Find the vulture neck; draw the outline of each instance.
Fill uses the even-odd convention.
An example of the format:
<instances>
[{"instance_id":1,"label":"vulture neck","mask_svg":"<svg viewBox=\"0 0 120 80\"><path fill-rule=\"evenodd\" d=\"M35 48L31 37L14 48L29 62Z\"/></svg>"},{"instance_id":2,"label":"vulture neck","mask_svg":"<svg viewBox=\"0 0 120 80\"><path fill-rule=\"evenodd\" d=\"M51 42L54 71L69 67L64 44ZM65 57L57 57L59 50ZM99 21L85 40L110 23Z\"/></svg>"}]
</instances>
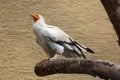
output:
<instances>
[{"instance_id":1,"label":"vulture neck","mask_svg":"<svg viewBox=\"0 0 120 80\"><path fill-rule=\"evenodd\" d=\"M39 20L38 21L40 26L46 26L47 25L44 20L43 18L43 20L41 19Z\"/></svg>"}]
</instances>

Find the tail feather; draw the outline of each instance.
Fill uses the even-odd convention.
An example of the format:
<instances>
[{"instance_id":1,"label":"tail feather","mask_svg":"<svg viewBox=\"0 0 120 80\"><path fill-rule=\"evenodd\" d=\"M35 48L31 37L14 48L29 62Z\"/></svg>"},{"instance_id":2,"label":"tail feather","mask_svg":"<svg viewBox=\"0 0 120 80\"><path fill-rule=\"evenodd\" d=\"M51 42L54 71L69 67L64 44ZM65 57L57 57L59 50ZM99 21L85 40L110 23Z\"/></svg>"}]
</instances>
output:
<instances>
[{"instance_id":1,"label":"tail feather","mask_svg":"<svg viewBox=\"0 0 120 80\"><path fill-rule=\"evenodd\" d=\"M86 57L83 53L83 51L87 51L91 53L96 53L94 51L89 48L86 47L81 45L75 41L74 41L70 39L72 43L72 46L73 44L76 48L72 47L76 54L81 57L81 54L85 59ZM80 51L77 51L78 49ZM77 48L77 50L75 49Z\"/></svg>"},{"instance_id":2,"label":"tail feather","mask_svg":"<svg viewBox=\"0 0 120 80\"><path fill-rule=\"evenodd\" d=\"M95 54L95 52L89 48L86 48L87 51L91 53Z\"/></svg>"},{"instance_id":3,"label":"tail feather","mask_svg":"<svg viewBox=\"0 0 120 80\"><path fill-rule=\"evenodd\" d=\"M81 53L79 53L74 49L76 54L77 54L80 58L82 54L83 58L87 58L86 57L83 53L81 48L78 46L76 46L78 45L74 43L74 44L79 51Z\"/></svg>"},{"instance_id":4,"label":"tail feather","mask_svg":"<svg viewBox=\"0 0 120 80\"><path fill-rule=\"evenodd\" d=\"M81 54L80 54L75 51L78 56L81 57L82 54L83 58L85 58L87 57L83 54L82 49L81 49L76 45L75 45L79 50Z\"/></svg>"},{"instance_id":5,"label":"tail feather","mask_svg":"<svg viewBox=\"0 0 120 80\"><path fill-rule=\"evenodd\" d=\"M83 58L87 58L86 57L83 53L82 51L83 51L76 43L78 42L76 42L71 39L70 39L72 43L72 45L76 46L74 47L76 48L72 47L77 56L81 57L81 54Z\"/></svg>"},{"instance_id":6,"label":"tail feather","mask_svg":"<svg viewBox=\"0 0 120 80\"><path fill-rule=\"evenodd\" d=\"M89 48L81 45L75 41L76 44L84 51L84 50L89 52L95 54L95 52Z\"/></svg>"}]
</instances>

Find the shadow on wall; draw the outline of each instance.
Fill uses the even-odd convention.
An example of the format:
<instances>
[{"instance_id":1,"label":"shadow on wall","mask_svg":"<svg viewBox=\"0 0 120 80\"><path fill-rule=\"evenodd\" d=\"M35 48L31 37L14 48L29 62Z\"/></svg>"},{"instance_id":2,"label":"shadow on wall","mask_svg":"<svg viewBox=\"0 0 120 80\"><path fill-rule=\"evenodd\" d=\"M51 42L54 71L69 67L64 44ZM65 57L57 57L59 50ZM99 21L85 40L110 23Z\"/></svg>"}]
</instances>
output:
<instances>
[{"instance_id":1,"label":"shadow on wall","mask_svg":"<svg viewBox=\"0 0 120 80\"><path fill-rule=\"evenodd\" d=\"M113 25L114 29L115 30L119 40L118 41L120 47L120 1L118 0L101 0L102 3L109 17L109 18Z\"/></svg>"}]
</instances>

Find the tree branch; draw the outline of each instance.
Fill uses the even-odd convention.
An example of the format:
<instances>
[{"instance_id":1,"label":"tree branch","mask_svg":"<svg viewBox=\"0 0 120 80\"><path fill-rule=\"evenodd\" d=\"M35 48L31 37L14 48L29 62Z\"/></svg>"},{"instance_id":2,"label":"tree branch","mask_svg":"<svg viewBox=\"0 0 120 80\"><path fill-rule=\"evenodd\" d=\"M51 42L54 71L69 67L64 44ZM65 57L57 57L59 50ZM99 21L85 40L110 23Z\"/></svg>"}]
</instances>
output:
<instances>
[{"instance_id":1,"label":"tree branch","mask_svg":"<svg viewBox=\"0 0 120 80\"><path fill-rule=\"evenodd\" d=\"M120 46L120 0L100 0L102 3L108 15L111 22L112 23L115 30L117 34L119 41L118 42Z\"/></svg>"},{"instance_id":2,"label":"tree branch","mask_svg":"<svg viewBox=\"0 0 120 80\"><path fill-rule=\"evenodd\" d=\"M108 80L108 79L115 80L120 80L120 65L115 64L110 62L108 62L101 60L83 59L79 59L69 58L67 59L55 59L50 61L48 60L44 60L36 64L35 69L35 71L36 75L41 76L46 76L51 74L62 73L70 73L83 74L87 74L91 75L95 77L98 76L103 79Z\"/></svg>"}]
</instances>

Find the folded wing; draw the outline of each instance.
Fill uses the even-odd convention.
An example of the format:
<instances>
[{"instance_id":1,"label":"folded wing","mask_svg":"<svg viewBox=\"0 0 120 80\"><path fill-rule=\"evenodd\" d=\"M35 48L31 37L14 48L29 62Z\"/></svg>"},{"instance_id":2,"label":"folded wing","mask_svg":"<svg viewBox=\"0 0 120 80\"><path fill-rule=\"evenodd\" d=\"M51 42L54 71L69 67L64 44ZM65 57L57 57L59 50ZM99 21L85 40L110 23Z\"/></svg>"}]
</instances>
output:
<instances>
[{"instance_id":1,"label":"folded wing","mask_svg":"<svg viewBox=\"0 0 120 80\"><path fill-rule=\"evenodd\" d=\"M85 58L86 58L84 54L83 55L83 51L87 51L93 53L94 53L92 50L86 47L82 46L75 41L68 35L63 31L62 30L58 28L53 26L48 26L50 27L45 27L42 31L43 36L49 41L51 41L55 43L60 45L69 50L74 51L74 52L77 56L81 57L81 55ZM51 45L49 45L52 47L55 47Z\"/></svg>"}]
</instances>

